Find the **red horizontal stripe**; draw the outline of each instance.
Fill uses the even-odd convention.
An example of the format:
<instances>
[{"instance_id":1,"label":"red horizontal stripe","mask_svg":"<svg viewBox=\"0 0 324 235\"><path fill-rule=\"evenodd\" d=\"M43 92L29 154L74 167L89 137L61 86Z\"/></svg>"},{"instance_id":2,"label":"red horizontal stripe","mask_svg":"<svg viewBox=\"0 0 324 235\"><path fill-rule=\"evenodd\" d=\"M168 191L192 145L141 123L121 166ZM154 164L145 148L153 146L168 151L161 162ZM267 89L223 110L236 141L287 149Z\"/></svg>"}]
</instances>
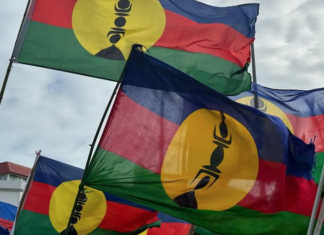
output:
<instances>
[{"instance_id":1,"label":"red horizontal stripe","mask_svg":"<svg viewBox=\"0 0 324 235\"><path fill-rule=\"evenodd\" d=\"M205 24L197 23L173 12L165 10L166 16L166 26L162 36L153 46L156 46L197 53L205 53L219 57L243 67L246 63L250 61L250 45L254 40L254 38L248 38L232 28L224 24L215 23Z\"/></svg>"},{"instance_id":2,"label":"red horizontal stripe","mask_svg":"<svg viewBox=\"0 0 324 235\"><path fill-rule=\"evenodd\" d=\"M143 107L122 93L121 91L118 96L118 99L113 108L108 122L102 135L102 138L100 142L100 148L112 152L137 164L159 175L166 151L172 139L178 128L178 126ZM132 143L132 147L125 146L124 143ZM119 112L114 112L117 108ZM113 122L109 121L113 119L115 120ZM125 141L118 141L121 139Z\"/></svg>"},{"instance_id":3,"label":"red horizontal stripe","mask_svg":"<svg viewBox=\"0 0 324 235\"><path fill-rule=\"evenodd\" d=\"M309 143L311 139L313 139L315 135L316 137L315 145L316 147L316 152L324 152L324 115L320 115L307 117L298 117L290 114L286 114L292 125L294 132L294 134L303 140L304 142Z\"/></svg>"},{"instance_id":4,"label":"red horizontal stripe","mask_svg":"<svg viewBox=\"0 0 324 235\"><path fill-rule=\"evenodd\" d=\"M153 228L149 229L147 235L166 235L170 234L183 235L187 235L189 234L190 226L192 225L185 223L161 223L161 227L159 228Z\"/></svg>"},{"instance_id":5,"label":"red horizontal stripe","mask_svg":"<svg viewBox=\"0 0 324 235\"><path fill-rule=\"evenodd\" d=\"M310 216L315 198L317 187L314 181L308 180L301 177L289 176L286 175L286 167L284 164L263 160L259 160L259 170L257 179L255 184L250 192L239 204L241 206L265 213L276 213L282 211L287 211L304 215Z\"/></svg>"},{"instance_id":6,"label":"red horizontal stripe","mask_svg":"<svg viewBox=\"0 0 324 235\"><path fill-rule=\"evenodd\" d=\"M98 227L106 230L110 230L120 232L131 232L147 224L152 223L159 220L156 216L158 212L154 212L118 203L110 201L107 201L107 212L104 218L101 223Z\"/></svg>"},{"instance_id":7,"label":"red horizontal stripe","mask_svg":"<svg viewBox=\"0 0 324 235\"><path fill-rule=\"evenodd\" d=\"M67 28L72 29L72 15L74 7L77 1L78 0L37 0L33 14L31 20L54 26Z\"/></svg>"},{"instance_id":8,"label":"red horizontal stripe","mask_svg":"<svg viewBox=\"0 0 324 235\"><path fill-rule=\"evenodd\" d=\"M0 226L9 230L10 232L11 230L13 225L13 221L11 221L0 218Z\"/></svg>"},{"instance_id":9,"label":"red horizontal stripe","mask_svg":"<svg viewBox=\"0 0 324 235\"><path fill-rule=\"evenodd\" d=\"M48 215L49 213L49 208L51 197L56 188L56 187L46 184L33 181L23 208L23 209L42 214Z\"/></svg>"},{"instance_id":10,"label":"red horizontal stripe","mask_svg":"<svg viewBox=\"0 0 324 235\"><path fill-rule=\"evenodd\" d=\"M168 10L165 10L166 16L166 26L163 34L159 40L154 44L156 46L197 53L205 53L219 57L234 63L242 67L250 60L250 45L254 39L248 38L239 32L224 24L213 23L207 24L203 24L197 23L189 19ZM72 29L72 18L73 10L77 0L37 0L32 18L31 20L54 26Z\"/></svg>"},{"instance_id":11,"label":"red horizontal stripe","mask_svg":"<svg viewBox=\"0 0 324 235\"><path fill-rule=\"evenodd\" d=\"M106 201L107 205L107 210L106 214L101 223L98 227L105 229L112 230L120 232L130 232L149 223L159 220L156 216L158 212L154 212L143 209L122 204L110 201ZM53 193L56 188L53 186L33 181L23 208L26 210L31 211L37 213L48 215L49 213L49 208L51 197Z\"/></svg>"}]
</instances>

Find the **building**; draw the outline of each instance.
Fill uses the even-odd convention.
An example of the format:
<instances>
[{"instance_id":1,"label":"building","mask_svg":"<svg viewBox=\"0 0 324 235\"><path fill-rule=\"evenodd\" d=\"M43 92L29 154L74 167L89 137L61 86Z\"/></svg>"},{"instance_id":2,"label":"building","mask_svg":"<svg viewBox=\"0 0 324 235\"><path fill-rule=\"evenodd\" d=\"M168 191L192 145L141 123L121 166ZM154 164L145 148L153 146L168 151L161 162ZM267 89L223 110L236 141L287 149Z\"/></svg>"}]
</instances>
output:
<instances>
[{"instance_id":1,"label":"building","mask_svg":"<svg viewBox=\"0 0 324 235\"><path fill-rule=\"evenodd\" d=\"M9 162L3 162L1 163L0 164L0 201L3 202L11 204L18 207L19 203L25 187L27 178L32 170L30 168L13 163Z\"/></svg>"}]
</instances>

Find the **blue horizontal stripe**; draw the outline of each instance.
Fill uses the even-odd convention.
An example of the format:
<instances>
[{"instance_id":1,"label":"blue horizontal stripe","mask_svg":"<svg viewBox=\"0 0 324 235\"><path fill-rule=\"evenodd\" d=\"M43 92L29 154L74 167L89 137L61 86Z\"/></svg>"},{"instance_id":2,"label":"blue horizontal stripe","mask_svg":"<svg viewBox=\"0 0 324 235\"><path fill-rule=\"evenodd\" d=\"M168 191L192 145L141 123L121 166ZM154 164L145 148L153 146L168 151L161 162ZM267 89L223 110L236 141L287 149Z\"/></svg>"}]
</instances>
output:
<instances>
[{"instance_id":1,"label":"blue horizontal stripe","mask_svg":"<svg viewBox=\"0 0 324 235\"><path fill-rule=\"evenodd\" d=\"M38 160L33 180L42 183L50 185L57 187L62 183L68 181L77 180L81 180L84 172L84 170L70 165L41 156ZM142 206L124 199L118 197L110 194L106 192L103 192L107 200L139 208L144 209L150 211L155 211L147 207Z\"/></svg>"},{"instance_id":2,"label":"blue horizontal stripe","mask_svg":"<svg viewBox=\"0 0 324 235\"><path fill-rule=\"evenodd\" d=\"M9 221L14 221L17 210L17 207L7 203L3 202L0 201L0 219L3 219Z\"/></svg>"},{"instance_id":3,"label":"blue horizontal stripe","mask_svg":"<svg viewBox=\"0 0 324 235\"><path fill-rule=\"evenodd\" d=\"M116 196L105 192L104 193L106 197L106 200L111 201L122 204L134 207L140 208L145 210L154 212L155 210L152 209L135 203L122 198Z\"/></svg>"},{"instance_id":4,"label":"blue horizontal stripe","mask_svg":"<svg viewBox=\"0 0 324 235\"><path fill-rule=\"evenodd\" d=\"M77 180L81 180L84 172L82 169L76 167L60 162L42 156L42 157L39 158L35 172L35 174L33 180L39 182L51 185L55 187L57 187L62 183L68 181Z\"/></svg>"},{"instance_id":5,"label":"blue horizontal stripe","mask_svg":"<svg viewBox=\"0 0 324 235\"><path fill-rule=\"evenodd\" d=\"M255 28L256 18L258 14L259 10L259 4L248 4L235 6L225 7L216 7L204 4L194 0L159 0L163 8L183 16L189 19L198 23L219 23L227 25L232 28L239 32L248 38L254 38L255 34Z\"/></svg>"},{"instance_id":6,"label":"blue horizontal stripe","mask_svg":"<svg viewBox=\"0 0 324 235\"><path fill-rule=\"evenodd\" d=\"M163 223L182 223L189 224L189 222L185 221L182 220L168 215L163 213L159 212L157 216L161 221Z\"/></svg>"},{"instance_id":7,"label":"blue horizontal stripe","mask_svg":"<svg viewBox=\"0 0 324 235\"><path fill-rule=\"evenodd\" d=\"M121 88L127 96L145 108L174 123L180 125L190 114L199 109L203 109L221 111L232 117L241 123L251 134L255 141L260 159L282 163L288 165L287 168L296 175L307 175L311 177L312 166L305 173L305 169L301 168L302 163L298 164L289 164L293 161L288 158L294 158L294 161L300 161L298 156L310 151L314 151L313 145L307 145L303 143L299 143L300 140L292 135L279 118L266 114L254 108L245 105L239 104L214 90L206 86L182 72L154 58L135 50L130 55ZM296 141L300 145L299 150L303 150L303 152L298 153L293 145ZM237 138L244 138L244 136L237 136ZM311 157L314 161L314 153ZM302 173L298 174L299 170Z\"/></svg>"},{"instance_id":8,"label":"blue horizontal stripe","mask_svg":"<svg viewBox=\"0 0 324 235\"><path fill-rule=\"evenodd\" d=\"M275 105L279 108L285 113L294 115L300 117L307 117L319 115L324 115L324 88L320 88L311 90L284 90L267 88L257 84L253 84L253 90L244 92L236 96L229 96L233 100L237 100L241 98L250 96L251 98L254 97L254 93L256 92L260 98L266 99Z\"/></svg>"}]
</instances>

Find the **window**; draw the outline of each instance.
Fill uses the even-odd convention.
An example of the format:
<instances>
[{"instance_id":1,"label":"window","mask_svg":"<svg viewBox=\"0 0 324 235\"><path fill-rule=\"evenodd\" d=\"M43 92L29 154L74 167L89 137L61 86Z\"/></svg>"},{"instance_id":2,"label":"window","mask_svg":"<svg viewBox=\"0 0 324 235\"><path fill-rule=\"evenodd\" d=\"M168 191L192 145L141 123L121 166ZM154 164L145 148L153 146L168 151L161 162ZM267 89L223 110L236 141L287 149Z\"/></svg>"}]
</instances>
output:
<instances>
[{"instance_id":1,"label":"window","mask_svg":"<svg viewBox=\"0 0 324 235\"><path fill-rule=\"evenodd\" d=\"M9 181L21 181L21 177L13 175L9 175Z\"/></svg>"},{"instance_id":2,"label":"window","mask_svg":"<svg viewBox=\"0 0 324 235\"><path fill-rule=\"evenodd\" d=\"M4 175L0 175L0 180L7 180L8 176L7 178L8 175L6 174Z\"/></svg>"}]
</instances>

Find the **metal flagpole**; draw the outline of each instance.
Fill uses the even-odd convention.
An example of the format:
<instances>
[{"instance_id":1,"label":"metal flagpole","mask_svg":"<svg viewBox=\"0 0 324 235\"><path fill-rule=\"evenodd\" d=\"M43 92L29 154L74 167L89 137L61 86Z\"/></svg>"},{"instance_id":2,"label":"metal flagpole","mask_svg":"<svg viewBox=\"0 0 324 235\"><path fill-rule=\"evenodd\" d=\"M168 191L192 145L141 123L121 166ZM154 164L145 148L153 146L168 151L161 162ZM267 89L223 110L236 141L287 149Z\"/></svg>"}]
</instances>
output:
<instances>
[{"instance_id":1,"label":"metal flagpole","mask_svg":"<svg viewBox=\"0 0 324 235\"><path fill-rule=\"evenodd\" d=\"M0 106L4 95L4 94L6 87L10 72L11 72L12 65L14 60L12 57L9 61L9 63L5 77L1 88L0 95Z\"/></svg>"},{"instance_id":2,"label":"metal flagpole","mask_svg":"<svg viewBox=\"0 0 324 235\"><path fill-rule=\"evenodd\" d=\"M1 88L0 95L0 105L1 107L2 100L4 96L4 94L11 70L14 60L16 59L13 54L14 54L14 51L10 59L9 58L9 62L6 74ZM17 42L17 41L22 30L22 28L26 18L27 12L30 6L31 0L28 0L28 1L24 15L22 19L20 27L17 35L16 40L14 47L14 49L15 49Z\"/></svg>"},{"instance_id":3,"label":"metal flagpole","mask_svg":"<svg viewBox=\"0 0 324 235\"><path fill-rule=\"evenodd\" d=\"M194 235L195 230L196 226L197 225L192 224L191 225L188 235Z\"/></svg>"},{"instance_id":4,"label":"metal flagpole","mask_svg":"<svg viewBox=\"0 0 324 235\"><path fill-rule=\"evenodd\" d=\"M252 77L253 75L252 79L253 83L257 84L256 69L256 63L255 56L254 43L252 43L251 46L252 65ZM257 91L258 90L254 91L254 104L255 108L259 108L258 99L258 95Z\"/></svg>"},{"instance_id":5,"label":"metal flagpole","mask_svg":"<svg viewBox=\"0 0 324 235\"><path fill-rule=\"evenodd\" d=\"M320 210L320 211L317 222L315 227L314 234L315 235L320 235L321 230L323 222L324 216L324 201L322 197L322 204Z\"/></svg>"},{"instance_id":6,"label":"metal flagpole","mask_svg":"<svg viewBox=\"0 0 324 235\"><path fill-rule=\"evenodd\" d=\"M311 216L310 221L308 228L307 235L312 235L313 230L316 218L317 209L319 204L320 199L323 187L324 171L324 163L323 165L320 180L319 182L317 191Z\"/></svg>"},{"instance_id":7,"label":"metal flagpole","mask_svg":"<svg viewBox=\"0 0 324 235\"><path fill-rule=\"evenodd\" d=\"M100 131L102 127L104 121L112 102L114 97L121 82L122 78L124 74L124 71L123 71L118 82L117 82L113 92L110 98L105 110L98 127L92 143L90 146L90 149L84 172L84 176L86 173L86 169L87 171L90 162L94 147L98 137ZM68 223L64 235L68 235L70 231L72 222L73 214L75 211L77 205L78 199L81 193L84 189L84 185L82 185L83 182L80 183L79 189L77 193L76 197Z\"/></svg>"},{"instance_id":8,"label":"metal flagpole","mask_svg":"<svg viewBox=\"0 0 324 235\"><path fill-rule=\"evenodd\" d=\"M124 76L124 74L128 61L131 56L133 50L137 49L138 50L142 50L141 45L136 44L132 46L132 49L128 59L119 78L114 89L113 93L110 98L102 117L98 127L92 143L90 146L91 146L85 168L82 180L77 193L68 223L64 235L68 235L70 231L72 223L73 214L75 211L77 204L78 199L81 193L84 189L84 183L83 181L85 176L92 156L93 150L103 124L106 116L117 91L119 87Z\"/></svg>"},{"instance_id":9,"label":"metal flagpole","mask_svg":"<svg viewBox=\"0 0 324 235\"><path fill-rule=\"evenodd\" d=\"M36 166L36 165L41 153L41 150L34 152L36 153L36 157L31 172L26 181L27 182L21 199L19 204L18 208L13 225L9 235L13 235L15 230L16 222L19 216L24 205L25 199L30 187L31 182L32 182Z\"/></svg>"}]
</instances>

